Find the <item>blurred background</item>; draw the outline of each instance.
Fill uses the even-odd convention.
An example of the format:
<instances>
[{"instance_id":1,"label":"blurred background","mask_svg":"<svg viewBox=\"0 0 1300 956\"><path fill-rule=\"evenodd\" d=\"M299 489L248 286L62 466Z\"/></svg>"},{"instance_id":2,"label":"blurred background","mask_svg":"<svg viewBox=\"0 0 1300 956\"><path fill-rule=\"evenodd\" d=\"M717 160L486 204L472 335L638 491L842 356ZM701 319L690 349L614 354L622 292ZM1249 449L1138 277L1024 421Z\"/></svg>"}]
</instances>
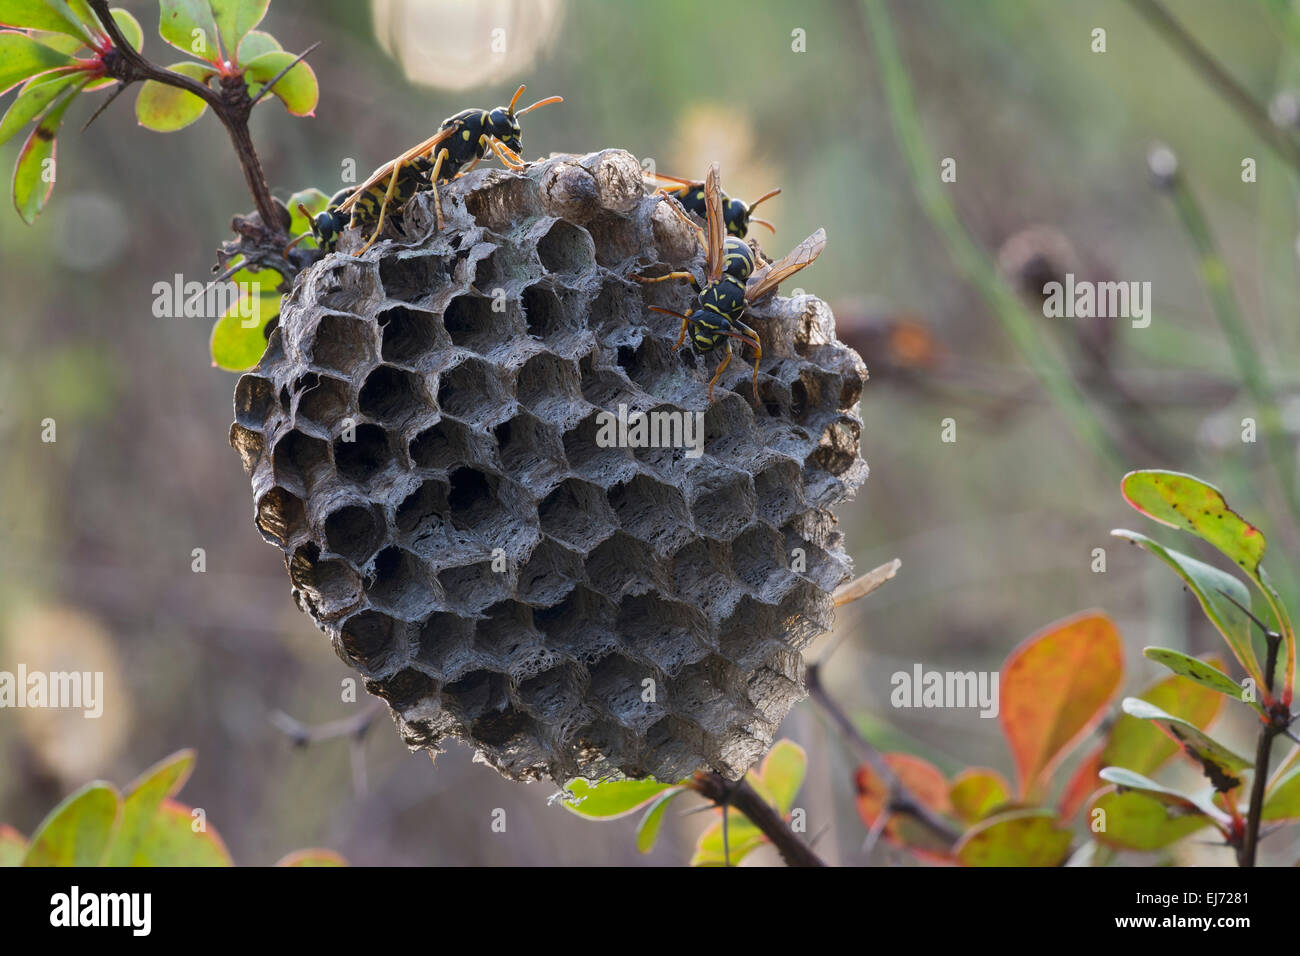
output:
<instances>
[{"instance_id":1,"label":"blurred background","mask_svg":"<svg viewBox=\"0 0 1300 956\"><path fill-rule=\"evenodd\" d=\"M566 99L525 122L526 157L620 146L671 174L698 178L717 159L727 191L744 199L784 188L763 210L778 234L755 233L774 257L822 225L831 244L799 284L832 303L842 337L861 351L872 376L860 403L870 480L840 515L859 572L898 556L900 576L839 616L842 642L825 673L830 692L880 747L921 753L949 773L977 763L1013 771L998 725L970 711L891 710L889 675L898 669L993 670L1024 637L1067 614L1098 606L1117 620L1129 648L1128 692L1160 676L1139 649L1155 642L1202 654L1218 642L1169 570L1108 536L1114 526L1161 534L1120 500L1118 480L1131 467L1171 467L1209 479L1269 535L1271 575L1295 599L1297 523L1280 478L1296 465L1290 430L1276 444L1241 442L1241 418L1257 416L1202 280L1192 237L1147 168L1153 143L1169 146L1222 251L1241 313L1277 395L1283 429L1299 428L1295 170L1125 1L1006 0L890 3L893 32L915 100L900 119L920 126L930 154L921 185L955 207L959 223L919 200L882 80L882 60L858 0L821 3L552 0L276 0L263 27L294 51L321 40L311 60L322 86L315 118L290 118L276 101L256 113L254 137L276 196L314 185L332 194L348 157L363 175L466 106L497 106L526 81L525 102L556 93ZM371 703L339 699L347 669L292 601L281 555L255 532L249 484L227 440L235 375L208 366L209 320L152 317L155 281L204 280L232 215L252 208L226 134L212 117L167 136L137 128L129 92L84 134L74 113L61 140L56 193L35 228L0 210L0 669L103 669L110 702L97 722L52 711L0 711L0 819L28 833L62 796L92 776L120 783L182 746L198 749L198 768L181 799L204 809L240 864L267 864L299 846L330 846L357 864L681 864L710 815L672 816L654 853L636 853L631 821L591 824L550 803L552 784L509 784L457 745L436 760L407 752L381 713L358 749L339 738L296 749L271 716L281 710L310 725L354 717ZM1173 13L1282 124L1300 84L1288 3L1178 0ZM800 799L825 858L845 865L895 860L888 846L862 856L865 829L853 809L852 756L808 702L781 730L809 750L810 772ZM1045 318L1033 290L1063 273L1152 284L1151 327L1135 330L1126 320ZM154 0L120 0L146 27L145 55L167 64ZM1044 383L1072 394L1100 437L1086 438ZM1252 727L1224 718L1221 738L1249 753ZM986 295L999 274L1031 291L1021 299ZM956 159L956 183L939 183L942 158ZM40 421L57 420L57 443L40 442ZM496 807L507 809L508 834L489 829ZM1257 183L1242 182L1243 158L1257 160ZM191 551L205 548L207 572L191 572ZM1222 851L1200 847L1201 862L1230 862ZM1106 53L1091 52L1095 27L1106 29ZM964 231L975 254L953 264ZM956 420L956 442L940 441L946 418ZM1106 548L1106 572L1095 572L1094 548Z\"/></svg>"}]
</instances>

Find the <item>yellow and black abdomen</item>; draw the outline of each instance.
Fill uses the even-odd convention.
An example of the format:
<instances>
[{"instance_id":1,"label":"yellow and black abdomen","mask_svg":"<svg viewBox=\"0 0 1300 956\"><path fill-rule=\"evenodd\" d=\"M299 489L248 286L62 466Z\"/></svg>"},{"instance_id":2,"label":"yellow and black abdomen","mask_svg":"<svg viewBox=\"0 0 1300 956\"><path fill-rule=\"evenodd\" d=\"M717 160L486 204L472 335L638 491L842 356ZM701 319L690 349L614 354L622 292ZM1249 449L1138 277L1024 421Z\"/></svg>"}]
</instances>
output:
<instances>
[{"instance_id":1,"label":"yellow and black abdomen","mask_svg":"<svg viewBox=\"0 0 1300 956\"><path fill-rule=\"evenodd\" d=\"M424 157L416 157L401 168L397 173L397 181L392 198L391 206L395 209L402 207L416 193L430 187L428 175L434 163ZM389 181L385 178L367 189L357 200L352 208L351 226L369 227L377 224Z\"/></svg>"},{"instance_id":2,"label":"yellow and black abdomen","mask_svg":"<svg viewBox=\"0 0 1300 956\"><path fill-rule=\"evenodd\" d=\"M746 307L744 283L724 274L722 279L706 288L700 293L696 309L691 316L691 338L696 350L701 353L710 351L723 341L735 322L739 321Z\"/></svg>"}]
</instances>

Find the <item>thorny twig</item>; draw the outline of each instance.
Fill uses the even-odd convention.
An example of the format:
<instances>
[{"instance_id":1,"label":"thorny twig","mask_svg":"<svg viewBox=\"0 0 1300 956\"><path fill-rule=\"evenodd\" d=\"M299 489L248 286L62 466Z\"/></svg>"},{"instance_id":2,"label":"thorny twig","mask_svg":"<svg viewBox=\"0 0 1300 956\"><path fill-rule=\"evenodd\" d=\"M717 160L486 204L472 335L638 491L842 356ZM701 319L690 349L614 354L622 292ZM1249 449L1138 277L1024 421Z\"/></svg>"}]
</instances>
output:
<instances>
[{"instance_id":1,"label":"thorny twig","mask_svg":"<svg viewBox=\"0 0 1300 956\"><path fill-rule=\"evenodd\" d=\"M725 846L727 808L734 808L752 822L774 845L785 862L791 866L814 867L827 865L809 846L798 837L779 813L743 778L733 782L718 773L701 771L694 775L686 785L722 809L724 829L724 861L730 866L729 847Z\"/></svg>"}]
</instances>

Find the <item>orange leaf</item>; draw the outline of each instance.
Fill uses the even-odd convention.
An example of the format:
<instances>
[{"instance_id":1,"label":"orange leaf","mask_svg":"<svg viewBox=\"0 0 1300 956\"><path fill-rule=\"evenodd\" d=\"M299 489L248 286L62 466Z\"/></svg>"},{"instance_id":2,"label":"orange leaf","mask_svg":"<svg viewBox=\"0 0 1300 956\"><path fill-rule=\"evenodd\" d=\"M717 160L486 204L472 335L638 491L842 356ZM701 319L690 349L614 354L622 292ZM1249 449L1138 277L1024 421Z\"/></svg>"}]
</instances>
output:
<instances>
[{"instance_id":1,"label":"orange leaf","mask_svg":"<svg viewBox=\"0 0 1300 956\"><path fill-rule=\"evenodd\" d=\"M1068 781L1060 797L1058 807L1062 821L1068 821L1094 792L1108 785L1098 775L1100 771L1107 763L1103 757L1106 746L1104 742L1082 760Z\"/></svg>"},{"instance_id":2,"label":"orange leaf","mask_svg":"<svg viewBox=\"0 0 1300 956\"><path fill-rule=\"evenodd\" d=\"M1085 612L1057 622L1027 639L1008 658L1002 670L1000 719L1017 767L1021 797L1028 797L1038 781L1062 758L1071 743L1075 742L1102 718L1105 707L1120 687L1123 671L1123 644L1113 622L1101 612Z\"/></svg>"},{"instance_id":3,"label":"orange leaf","mask_svg":"<svg viewBox=\"0 0 1300 956\"><path fill-rule=\"evenodd\" d=\"M966 823L974 823L986 817L990 812L1007 803L1011 797L1010 786L998 772L987 768L968 768L953 779L949 792L949 799L958 816Z\"/></svg>"},{"instance_id":4,"label":"orange leaf","mask_svg":"<svg viewBox=\"0 0 1300 956\"><path fill-rule=\"evenodd\" d=\"M948 784L942 772L927 760L905 753L883 754L885 761L915 798L929 808L943 814L952 813ZM893 843L904 845L920 856L937 861L948 861L948 847L925 827L906 815L893 815L884 827L884 836ZM874 826L889 798L888 788L869 766L862 765L856 774L857 804L858 813L869 830Z\"/></svg>"}]
</instances>

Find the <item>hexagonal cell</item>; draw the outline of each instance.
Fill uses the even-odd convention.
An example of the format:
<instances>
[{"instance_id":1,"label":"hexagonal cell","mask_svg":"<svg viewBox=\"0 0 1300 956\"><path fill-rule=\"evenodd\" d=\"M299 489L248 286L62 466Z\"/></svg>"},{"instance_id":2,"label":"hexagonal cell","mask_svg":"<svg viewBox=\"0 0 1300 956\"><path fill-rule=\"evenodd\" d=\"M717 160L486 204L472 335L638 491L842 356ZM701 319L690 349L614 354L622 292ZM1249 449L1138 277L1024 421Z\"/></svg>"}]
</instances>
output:
<instances>
[{"instance_id":1,"label":"hexagonal cell","mask_svg":"<svg viewBox=\"0 0 1300 956\"><path fill-rule=\"evenodd\" d=\"M352 387L348 382L331 376L314 376L315 381L298 396L297 415L326 432L339 420L347 415L351 407Z\"/></svg>"},{"instance_id":2,"label":"hexagonal cell","mask_svg":"<svg viewBox=\"0 0 1300 956\"><path fill-rule=\"evenodd\" d=\"M542 646L542 637L532 624L532 613L530 608L513 600L505 600L485 609L482 617L475 623L474 650L483 658L492 662L490 666L517 679L525 679L558 662L558 658L552 653L548 654Z\"/></svg>"},{"instance_id":3,"label":"hexagonal cell","mask_svg":"<svg viewBox=\"0 0 1300 956\"><path fill-rule=\"evenodd\" d=\"M488 745L508 751L512 742L517 742L522 746L527 746L530 736L535 739L537 732L533 720L525 713L509 705L495 712L487 713L480 717L471 724L470 729L475 738ZM500 761L509 763L508 759Z\"/></svg>"},{"instance_id":4,"label":"hexagonal cell","mask_svg":"<svg viewBox=\"0 0 1300 956\"><path fill-rule=\"evenodd\" d=\"M334 459L339 474L355 482L362 483L367 482L386 469L393 462L386 432L380 425L365 423L356 426L352 441L345 441L346 435L342 435L334 441Z\"/></svg>"},{"instance_id":5,"label":"hexagonal cell","mask_svg":"<svg viewBox=\"0 0 1300 956\"><path fill-rule=\"evenodd\" d=\"M790 571L816 583L824 591L833 591L839 584L845 575L845 568L820 547L806 540L792 531L787 530L785 537L784 547L786 554L792 555L790 562Z\"/></svg>"},{"instance_id":6,"label":"hexagonal cell","mask_svg":"<svg viewBox=\"0 0 1300 956\"><path fill-rule=\"evenodd\" d=\"M735 573L756 594L773 599L776 595L774 588L789 575L788 564L791 554L783 549L784 538L766 525L756 524L748 528L732 542L732 563Z\"/></svg>"},{"instance_id":7,"label":"hexagonal cell","mask_svg":"<svg viewBox=\"0 0 1300 956\"><path fill-rule=\"evenodd\" d=\"M453 344L484 355L511 337L514 331L508 312L493 310L494 298L467 293L458 296L449 303L443 314L444 325Z\"/></svg>"},{"instance_id":8,"label":"hexagonal cell","mask_svg":"<svg viewBox=\"0 0 1300 956\"><path fill-rule=\"evenodd\" d=\"M376 505L366 503L345 505L332 511L325 519L323 526L326 545L330 551L351 561L358 566L365 564L383 542L386 531L382 513Z\"/></svg>"},{"instance_id":9,"label":"hexagonal cell","mask_svg":"<svg viewBox=\"0 0 1300 956\"><path fill-rule=\"evenodd\" d=\"M595 366L597 354L593 352L580 359L579 368L581 375L581 390L583 398L596 407L608 409L615 408L620 401L626 402L631 395L635 393L635 386L621 369Z\"/></svg>"},{"instance_id":10,"label":"hexagonal cell","mask_svg":"<svg viewBox=\"0 0 1300 956\"><path fill-rule=\"evenodd\" d=\"M330 473L329 450L328 444L320 439L309 436L293 428L281 436L276 443L272 455L273 472L278 483L296 490L309 490L319 482L327 479Z\"/></svg>"},{"instance_id":11,"label":"hexagonal cell","mask_svg":"<svg viewBox=\"0 0 1300 956\"><path fill-rule=\"evenodd\" d=\"M591 668L589 689L609 717L624 727L641 732L663 717L666 711L658 699L663 688L656 688L655 700L646 700L644 680L660 681L660 675L650 668L616 654L607 657Z\"/></svg>"},{"instance_id":12,"label":"hexagonal cell","mask_svg":"<svg viewBox=\"0 0 1300 956\"><path fill-rule=\"evenodd\" d=\"M575 478L569 478L556 487L541 503L538 509L542 532L587 553L615 530L614 514L602 490L597 486Z\"/></svg>"},{"instance_id":13,"label":"hexagonal cell","mask_svg":"<svg viewBox=\"0 0 1300 956\"><path fill-rule=\"evenodd\" d=\"M693 535L690 512L681 490L644 474L639 474L629 480L615 485L609 489L608 500L621 527L636 537L649 543L660 553L670 553Z\"/></svg>"},{"instance_id":14,"label":"hexagonal cell","mask_svg":"<svg viewBox=\"0 0 1300 956\"><path fill-rule=\"evenodd\" d=\"M544 341L551 341L558 335L572 331L572 326L562 302L552 289L543 284L533 284L524 289L521 298L521 305L529 334Z\"/></svg>"},{"instance_id":15,"label":"hexagonal cell","mask_svg":"<svg viewBox=\"0 0 1300 956\"><path fill-rule=\"evenodd\" d=\"M542 672L520 683L517 695L522 706L538 719L549 724L560 724L579 707L586 684L585 679L575 666L565 664Z\"/></svg>"},{"instance_id":16,"label":"hexagonal cell","mask_svg":"<svg viewBox=\"0 0 1300 956\"><path fill-rule=\"evenodd\" d=\"M595 249L591 235L583 228L571 224L561 219L556 221L537 243L537 252L543 266L548 272L564 274L575 274L589 271L595 265Z\"/></svg>"},{"instance_id":17,"label":"hexagonal cell","mask_svg":"<svg viewBox=\"0 0 1300 956\"><path fill-rule=\"evenodd\" d=\"M491 367L481 359L470 357L440 374L437 398L439 407L448 414L472 422L484 423L499 418L508 407L508 401L504 395L499 380Z\"/></svg>"},{"instance_id":18,"label":"hexagonal cell","mask_svg":"<svg viewBox=\"0 0 1300 956\"><path fill-rule=\"evenodd\" d=\"M396 546L389 546L376 554L365 582L365 591L372 605L407 620L419 619L426 615L442 597L441 588L420 559L411 553Z\"/></svg>"},{"instance_id":19,"label":"hexagonal cell","mask_svg":"<svg viewBox=\"0 0 1300 956\"><path fill-rule=\"evenodd\" d=\"M469 722L484 714L499 713L509 706L508 683L504 675L480 669L466 673L463 677L443 686L443 704L463 722Z\"/></svg>"},{"instance_id":20,"label":"hexagonal cell","mask_svg":"<svg viewBox=\"0 0 1300 956\"><path fill-rule=\"evenodd\" d=\"M242 426L236 421L231 427L229 435L229 441L231 445L240 455L242 465L246 473L251 475L260 461L264 450L264 441L261 433Z\"/></svg>"},{"instance_id":21,"label":"hexagonal cell","mask_svg":"<svg viewBox=\"0 0 1300 956\"><path fill-rule=\"evenodd\" d=\"M589 310L592 324L598 323L602 331L622 331L626 329L626 316L643 312L644 306L640 289L634 288L627 282L611 276L603 281L600 291Z\"/></svg>"},{"instance_id":22,"label":"hexagonal cell","mask_svg":"<svg viewBox=\"0 0 1300 956\"><path fill-rule=\"evenodd\" d=\"M450 484L442 479L434 478L422 482L417 489L403 499L396 509L394 523L398 531L405 533L414 533L438 525L450 512L449 496L450 492Z\"/></svg>"},{"instance_id":23,"label":"hexagonal cell","mask_svg":"<svg viewBox=\"0 0 1300 956\"><path fill-rule=\"evenodd\" d=\"M739 702L728 695L707 668L699 668L674 682L666 704L676 717L685 718L712 736L725 736L730 727L748 721L748 715Z\"/></svg>"},{"instance_id":24,"label":"hexagonal cell","mask_svg":"<svg viewBox=\"0 0 1300 956\"><path fill-rule=\"evenodd\" d=\"M497 520L506 510L500 499L500 480L498 476L488 474L480 470L461 466L450 473L449 478L448 504L451 521L455 527L467 530L478 529Z\"/></svg>"},{"instance_id":25,"label":"hexagonal cell","mask_svg":"<svg viewBox=\"0 0 1300 956\"><path fill-rule=\"evenodd\" d=\"M546 646L559 650L577 662L590 665L610 654L616 646L615 627L618 610L613 602L583 585L578 585L568 592L561 601L548 608L534 607L533 612L534 625L545 635Z\"/></svg>"},{"instance_id":26,"label":"hexagonal cell","mask_svg":"<svg viewBox=\"0 0 1300 956\"><path fill-rule=\"evenodd\" d=\"M426 674L412 668L404 668L385 680L367 682L366 687L367 691L386 700L392 707L400 711L408 708L429 697L437 688L436 682Z\"/></svg>"},{"instance_id":27,"label":"hexagonal cell","mask_svg":"<svg viewBox=\"0 0 1300 956\"><path fill-rule=\"evenodd\" d=\"M684 603L665 600L652 594L626 596L620 603L616 628L622 647L657 666L662 672L670 676L678 672L684 665L700 660L709 653L710 628L707 620L699 610Z\"/></svg>"},{"instance_id":28,"label":"hexagonal cell","mask_svg":"<svg viewBox=\"0 0 1300 956\"><path fill-rule=\"evenodd\" d=\"M676 553L672 559L671 572L672 592L676 597L701 610L711 619L718 620L730 612L740 596L737 579L731 574L729 549L724 544L707 539L697 539Z\"/></svg>"},{"instance_id":29,"label":"hexagonal cell","mask_svg":"<svg viewBox=\"0 0 1300 956\"><path fill-rule=\"evenodd\" d=\"M722 624L719 633L719 652L743 671L750 672L767 659L780 644L781 628L781 615L777 608L745 595L737 604L735 608Z\"/></svg>"},{"instance_id":30,"label":"hexagonal cell","mask_svg":"<svg viewBox=\"0 0 1300 956\"><path fill-rule=\"evenodd\" d=\"M542 352L529 358L519 370L516 380L517 397L520 403L536 412L546 407L554 406L566 412L580 393L578 376L573 361L550 353Z\"/></svg>"},{"instance_id":31,"label":"hexagonal cell","mask_svg":"<svg viewBox=\"0 0 1300 956\"><path fill-rule=\"evenodd\" d=\"M564 450L557 428L524 411L495 427L494 434L498 444L498 453L503 469L525 485L536 486L550 485L567 471Z\"/></svg>"},{"instance_id":32,"label":"hexagonal cell","mask_svg":"<svg viewBox=\"0 0 1300 956\"><path fill-rule=\"evenodd\" d=\"M473 637L473 622L459 615L447 612L439 612L430 615L418 631L415 661L442 681L453 681L458 679L468 670L476 665L472 649Z\"/></svg>"},{"instance_id":33,"label":"hexagonal cell","mask_svg":"<svg viewBox=\"0 0 1300 956\"><path fill-rule=\"evenodd\" d=\"M746 527L753 519L758 505L751 480L742 472L719 467L706 471L702 468L695 490L695 498L690 507L695 527L703 533L722 540L729 540Z\"/></svg>"},{"instance_id":34,"label":"hexagonal cell","mask_svg":"<svg viewBox=\"0 0 1300 956\"><path fill-rule=\"evenodd\" d=\"M557 604L573 589L574 585L585 579L582 555L549 538L543 538L534 548L517 576L516 592L518 599L535 606L548 607Z\"/></svg>"},{"instance_id":35,"label":"hexagonal cell","mask_svg":"<svg viewBox=\"0 0 1300 956\"><path fill-rule=\"evenodd\" d=\"M265 378L252 374L244 374L236 385L234 404L236 421L247 428L260 430L265 424L266 418L275 402L273 384Z\"/></svg>"},{"instance_id":36,"label":"hexagonal cell","mask_svg":"<svg viewBox=\"0 0 1300 956\"><path fill-rule=\"evenodd\" d=\"M801 422L805 422L810 414L814 414L825 408L829 402L833 406L838 404L838 397L842 384L839 376L828 370L809 365L800 368L798 377L790 383L791 404L790 411L791 416Z\"/></svg>"},{"instance_id":37,"label":"hexagonal cell","mask_svg":"<svg viewBox=\"0 0 1300 956\"><path fill-rule=\"evenodd\" d=\"M380 261L379 269L380 281L387 296L392 299L412 303L420 302L445 283L449 277L447 265L441 256L421 251L399 252L386 257Z\"/></svg>"},{"instance_id":38,"label":"hexagonal cell","mask_svg":"<svg viewBox=\"0 0 1300 956\"><path fill-rule=\"evenodd\" d=\"M287 551L292 542L306 530L305 509L302 500L282 487L277 486L271 488L257 500L255 523L263 538Z\"/></svg>"},{"instance_id":39,"label":"hexagonal cell","mask_svg":"<svg viewBox=\"0 0 1300 956\"><path fill-rule=\"evenodd\" d=\"M809 459L832 475L842 475L857 461L861 430L861 424L847 416L842 416L826 428L819 439L817 447Z\"/></svg>"},{"instance_id":40,"label":"hexagonal cell","mask_svg":"<svg viewBox=\"0 0 1300 956\"><path fill-rule=\"evenodd\" d=\"M630 380L646 391L656 395L669 384L663 380L677 377L678 360L677 356L688 351L687 347L674 354L672 344L661 338L647 336L637 346L623 345L617 349L618 364Z\"/></svg>"},{"instance_id":41,"label":"hexagonal cell","mask_svg":"<svg viewBox=\"0 0 1300 956\"><path fill-rule=\"evenodd\" d=\"M384 361L410 365L416 364L437 346L436 321L432 313L398 306L377 313L376 319L382 331L381 344L381 356Z\"/></svg>"},{"instance_id":42,"label":"hexagonal cell","mask_svg":"<svg viewBox=\"0 0 1300 956\"><path fill-rule=\"evenodd\" d=\"M491 180L484 186L472 190L465 199L465 208L479 225L494 232L503 232L522 219L544 214L537 187L531 180L518 178Z\"/></svg>"},{"instance_id":43,"label":"hexagonal cell","mask_svg":"<svg viewBox=\"0 0 1300 956\"><path fill-rule=\"evenodd\" d=\"M373 334L370 327L362 320L345 314L327 313L320 318L315 335L310 344L311 359L317 366L350 375L359 365L372 360Z\"/></svg>"},{"instance_id":44,"label":"hexagonal cell","mask_svg":"<svg viewBox=\"0 0 1300 956\"><path fill-rule=\"evenodd\" d=\"M306 593L317 613L324 617L331 617L356 607L361 598L362 590L360 576L342 561L326 559L321 561L319 547L313 542L297 548L288 563L290 579L294 587Z\"/></svg>"},{"instance_id":45,"label":"hexagonal cell","mask_svg":"<svg viewBox=\"0 0 1300 956\"><path fill-rule=\"evenodd\" d=\"M373 675L382 670L404 650L409 625L386 614L373 610L364 610L352 616L341 626L339 640L342 652L353 665L364 674Z\"/></svg>"},{"instance_id":46,"label":"hexagonal cell","mask_svg":"<svg viewBox=\"0 0 1300 956\"><path fill-rule=\"evenodd\" d=\"M432 402L425 389L422 377L412 372L387 365L379 365L368 375L359 393L359 408L363 414L390 427L400 427L431 410Z\"/></svg>"},{"instance_id":47,"label":"hexagonal cell","mask_svg":"<svg viewBox=\"0 0 1300 956\"><path fill-rule=\"evenodd\" d=\"M479 443L468 426L454 419L444 417L418 434L410 443L409 454L416 467L431 469L445 470L463 462L474 460L480 456L478 448Z\"/></svg>"},{"instance_id":48,"label":"hexagonal cell","mask_svg":"<svg viewBox=\"0 0 1300 956\"><path fill-rule=\"evenodd\" d=\"M665 588L667 576L649 546L623 531L617 531L588 554L585 563L587 575L592 587L616 601L629 592L638 593Z\"/></svg>"},{"instance_id":49,"label":"hexagonal cell","mask_svg":"<svg viewBox=\"0 0 1300 956\"><path fill-rule=\"evenodd\" d=\"M461 609L467 613L475 613L508 596L508 584L507 575L493 571L491 561L481 561L475 563L447 568L440 572L437 578L445 594L448 603Z\"/></svg>"},{"instance_id":50,"label":"hexagonal cell","mask_svg":"<svg viewBox=\"0 0 1300 956\"><path fill-rule=\"evenodd\" d=\"M620 447L617 443L620 436L612 421L610 413L594 409L573 428L563 435L563 449L564 457L573 471L587 479L604 486L628 476L634 468L632 455L628 447Z\"/></svg>"},{"instance_id":51,"label":"hexagonal cell","mask_svg":"<svg viewBox=\"0 0 1300 956\"><path fill-rule=\"evenodd\" d=\"M796 513L805 507L801 490L802 486L801 471L797 463L783 458L766 467L753 478L758 505L758 514L773 526L779 527Z\"/></svg>"}]
</instances>

